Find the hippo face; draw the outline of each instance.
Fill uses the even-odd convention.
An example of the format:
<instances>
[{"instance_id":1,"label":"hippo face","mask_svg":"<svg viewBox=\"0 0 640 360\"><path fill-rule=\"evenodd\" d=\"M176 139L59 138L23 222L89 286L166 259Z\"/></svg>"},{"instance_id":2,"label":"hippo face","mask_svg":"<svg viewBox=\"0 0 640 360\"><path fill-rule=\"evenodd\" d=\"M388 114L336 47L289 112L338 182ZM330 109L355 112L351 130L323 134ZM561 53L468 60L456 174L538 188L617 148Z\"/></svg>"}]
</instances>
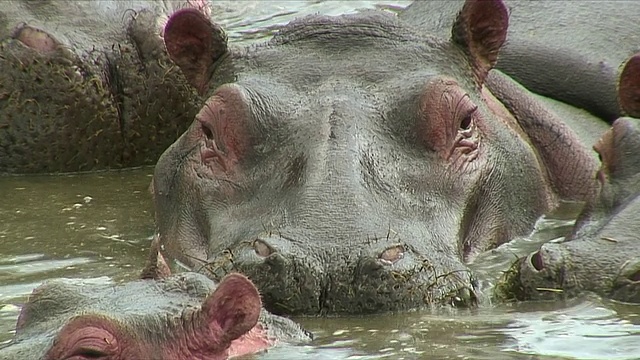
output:
<instances>
[{"instance_id":1,"label":"hippo face","mask_svg":"<svg viewBox=\"0 0 640 360\"><path fill-rule=\"evenodd\" d=\"M0 351L0 359L46 359L50 360L69 359L77 360L94 359L225 359L232 355L239 355L244 351L255 352L269 347L274 340L267 337L265 327L257 324L261 311L260 297L254 285L240 274L230 274L217 286L209 279L202 275L193 273L183 273L160 280L140 280L120 285L103 285L74 283L63 280L52 281L37 288L23 308L18 321L15 340Z\"/></svg>"},{"instance_id":2,"label":"hippo face","mask_svg":"<svg viewBox=\"0 0 640 360\"><path fill-rule=\"evenodd\" d=\"M201 268L216 279L231 271L241 271L256 283L270 312L294 314L363 313L411 309L441 303L473 305L480 294L466 264L476 254L529 231L537 218L553 204L554 198L536 150L515 120L482 85L507 34L507 13L501 1L467 1L454 25L450 41L420 33L391 14L373 12L337 17L310 16L290 23L266 44L244 49L227 49L226 39L208 19L189 9L172 15L164 31L169 54L206 100L190 128L161 157L155 169L153 188L158 232L167 253L189 267Z\"/></svg>"}]
</instances>

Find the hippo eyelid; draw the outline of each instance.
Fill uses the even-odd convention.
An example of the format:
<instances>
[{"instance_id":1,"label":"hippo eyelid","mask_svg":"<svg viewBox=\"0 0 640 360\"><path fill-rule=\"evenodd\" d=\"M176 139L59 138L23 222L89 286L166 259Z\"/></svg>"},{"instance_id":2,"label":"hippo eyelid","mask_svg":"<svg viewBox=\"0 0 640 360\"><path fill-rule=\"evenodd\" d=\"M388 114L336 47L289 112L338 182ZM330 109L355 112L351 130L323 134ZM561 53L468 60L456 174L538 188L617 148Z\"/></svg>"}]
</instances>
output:
<instances>
[{"instance_id":1,"label":"hippo eyelid","mask_svg":"<svg viewBox=\"0 0 640 360\"><path fill-rule=\"evenodd\" d=\"M75 357L76 356L81 356L82 358L91 359L96 359L105 358L109 356L109 354L105 352L95 348L89 347L81 347L77 349L69 356Z\"/></svg>"}]
</instances>

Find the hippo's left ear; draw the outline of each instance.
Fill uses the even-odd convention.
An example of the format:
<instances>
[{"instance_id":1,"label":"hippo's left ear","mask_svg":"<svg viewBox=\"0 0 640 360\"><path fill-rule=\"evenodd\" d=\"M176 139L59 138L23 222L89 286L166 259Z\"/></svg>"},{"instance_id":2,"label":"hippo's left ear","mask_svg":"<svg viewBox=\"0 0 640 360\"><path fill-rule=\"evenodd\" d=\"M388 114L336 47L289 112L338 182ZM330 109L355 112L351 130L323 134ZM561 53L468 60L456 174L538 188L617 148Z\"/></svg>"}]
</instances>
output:
<instances>
[{"instance_id":1,"label":"hippo's left ear","mask_svg":"<svg viewBox=\"0 0 640 360\"><path fill-rule=\"evenodd\" d=\"M508 26L508 11L501 0L467 0L457 17L452 29L452 41L464 50L473 68L478 85L482 85L488 73L496 64L498 57L498 53L506 38Z\"/></svg>"},{"instance_id":2,"label":"hippo's left ear","mask_svg":"<svg viewBox=\"0 0 640 360\"><path fill-rule=\"evenodd\" d=\"M228 51L226 35L220 26L210 21L200 10L189 8L175 12L169 19L164 29L164 40L169 56L181 69L188 81L202 94L206 92L209 80L214 69L214 63Z\"/></svg>"},{"instance_id":3,"label":"hippo's left ear","mask_svg":"<svg viewBox=\"0 0 640 360\"><path fill-rule=\"evenodd\" d=\"M619 78L618 91L618 97L620 105L623 111L630 116L637 118L640 118L640 52L631 57L625 64Z\"/></svg>"}]
</instances>

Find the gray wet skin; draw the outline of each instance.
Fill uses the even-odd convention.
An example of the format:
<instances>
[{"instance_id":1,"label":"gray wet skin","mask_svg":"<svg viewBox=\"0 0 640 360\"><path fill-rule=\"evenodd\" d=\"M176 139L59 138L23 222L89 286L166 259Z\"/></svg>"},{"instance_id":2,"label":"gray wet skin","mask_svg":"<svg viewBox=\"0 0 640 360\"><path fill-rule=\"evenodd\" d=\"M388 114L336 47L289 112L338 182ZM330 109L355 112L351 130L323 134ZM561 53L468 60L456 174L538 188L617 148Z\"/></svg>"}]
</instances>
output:
<instances>
[{"instance_id":1,"label":"gray wet skin","mask_svg":"<svg viewBox=\"0 0 640 360\"><path fill-rule=\"evenodd\" d=\"M640 303L640 185L640 118L623 117L615 121L611 129L607 131L594 147L602 160L602 167L596 174L600 187L598 196L587 203L571 234L562 243L549 243L514 264L514 274L508 275L505 281L506 296L520 300L531 299L547 299L577 295L584 291L591 291L610 298L627 302ZM619 102L627 114L640 117L640 53L628 61L622 71L619 90Z\"/></svg>"},{"instance_id":2,"label":"gray wet skin","mask_svg":"<svg viewBox=\"0 0 640 360\"><path fill-rule=\"evenodd\" d=\"M482 294L466 264L478 253L530 232L537 217L556 206L558 199L586 200L595 194L598 162L580 138L546 105L509 85L495 81L514 116L503 107L484 86L507 32L507 12L501 1L467 2L448 37L434 37L391 13L372 12L336 17L312 16L293 21L267 43L249 48L230 47L209 20L190 10L173 15L164 31L169 55L207 99L190 128L162 155L155 169L153 188L158 233L167 255L216 279L233 270L247 274L260 290L267 310L286 314L368 313L419 308L439 304L474 305ZM525 111L532 104L547 109L539 114Z\"/></svg>"},{"instance_id":3,"label":"gray wet skin","mask_svg":"<svg viewBox=\"0 0 640 360\"><path fill-rule=\"evenodd\" d=\"M162 21L177 9L189 6L187 1L41 1L7 0L0 6L0 173L74 172L155 164L160 154L186 129L196 113L201 100L167 56L161 36ZM196 7L205 1L189 1Z\"/></svg>"},{"instance_id":4,"label":"gray wet skin","mask_svg":"<svg viewBox=\"0 0 640 360\"><path fill-rule=\"evenodd\" d=\"M507 41L502 50L496 67L530 90L588 111L610 122L623 115L616 97L617 82L621 64L634 54L640 51L640 23L636 19L640 18L640 7L635 1L589 1L569 4L561 1L547 0L524 1L520 0L505 0L510 16L510 24ZM450 25L465 0L444 1L415 1L400 17L416 24L423 30L446 36L450 35Z\"/></svg>"},{"instance_id":5,"label":"gray wet skin","mask_svg":"<svg viewBox=\"0 0 640 360\"><path fill-rule=\"evenodd\" d=\"M60 279L48 282L34 290L27 303L23 306L18 320L15 338L0 350L0 360L52 360L71 359L75 360L104 359L118 360L147 359L187 360L194 359L223 360L231 356L263 351L280 342L304 342L310 339L309 333L290 320L273 315L261 309L259 293L246 277L233 273L217 284L202 274L188 272L171 275L161 257L150 262L161 266L145 269L143 277L156 277L120 284L89 284Z\"/></svg>"}]
</instances>

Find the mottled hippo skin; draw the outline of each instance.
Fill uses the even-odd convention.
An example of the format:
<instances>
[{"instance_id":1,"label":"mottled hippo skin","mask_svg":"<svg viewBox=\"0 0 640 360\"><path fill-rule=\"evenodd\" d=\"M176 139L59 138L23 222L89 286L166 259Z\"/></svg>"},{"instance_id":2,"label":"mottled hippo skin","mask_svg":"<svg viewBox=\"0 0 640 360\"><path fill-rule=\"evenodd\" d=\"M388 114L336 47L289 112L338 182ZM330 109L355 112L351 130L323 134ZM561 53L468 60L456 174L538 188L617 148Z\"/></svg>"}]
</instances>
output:
<instances>
[{"instance_id":1,"label":"mottled hippo skin","mask_svg":"<svg viewBox=\"0 0 640 360\"><path fill-rule=\"evenodd\" d=\"M501 285L497 289L497 297L517 300L562 298L576 295L584 291L591 291L620 301L640 303L640 222L640 119L623 117L617 120L594 147L602 159L602 165L596 176L600 186L598 196L587 203L572 232L562 243L547 243L537 251L515 263L511 271L507 272ZM640 53L629 60L621 74L619 101L622 108L627 114L640 117Z\"/></svg>"},{"instance_id":2,"label":"mottled hippo skin","mask_svg":"<svg viewBox=\"0 0 640 360\"><path fill-rule=\"evenodd\" d=\"M196 91L188 84L179 70L168 58L161 35L166 18L177 9L194 6L207 14L209 9L205 1L50 1L7 0L0 7L0 173L30 173L83 171L154 164L160 155L190 124L201 101Z\"/></svg>"},{"instance_id":3,"label":"mottled hippo skin","mask_svg":"<svg viewBox=\"0 0 640 360\"><path fill-rule=\"evenodd\" d=\"M413 22L381 11L335 17L313 16L293 21L265 44L248 48L230 47L215 25L196 11L184 10L171 17L165 29L165 42L170 55L196 89L205 89L207 99L190 128L162 155L156 167L153 184L157 230L167 255L192 269L198 269L217 279L234 270L246 274L259 288L268 311L291 314L364 313L411 309L440 304L474 305L481 294L466 264L478 253L529 232L540 215L556 206L559 199L586 200L595 195L598 160L549 104L532 95L504 75L490 73L508 31L508 12L502 1L467 1L445 37L434 37ZM494 84L513 115L484 86ZM595 121L599 120L585 111L580 115Z\"/></svg>"},{"instance_id":4,"label":"mottled hippo skin","mask_svg":"<svg viewBox=\"0 0 640 360\"><path fill-rule=\"evenodd\" d=\"M15 337L11 343L0 349L0 360L84 360L95 359L124 360L143 359L166 360L219 360L262 351L280 342L301 342L309 340L309 334L290 320L276 316L262 310L260 297L256 288L247 278L239 274L229 274L217 285L204 275L193 273L169 274L167 265L161 257L149 262L158 266L147 268L142 275L145 279L118 285L85 284L63 280L48 282L36 289L22 309L18 322Z\"/></svg>"}]
</instances>

